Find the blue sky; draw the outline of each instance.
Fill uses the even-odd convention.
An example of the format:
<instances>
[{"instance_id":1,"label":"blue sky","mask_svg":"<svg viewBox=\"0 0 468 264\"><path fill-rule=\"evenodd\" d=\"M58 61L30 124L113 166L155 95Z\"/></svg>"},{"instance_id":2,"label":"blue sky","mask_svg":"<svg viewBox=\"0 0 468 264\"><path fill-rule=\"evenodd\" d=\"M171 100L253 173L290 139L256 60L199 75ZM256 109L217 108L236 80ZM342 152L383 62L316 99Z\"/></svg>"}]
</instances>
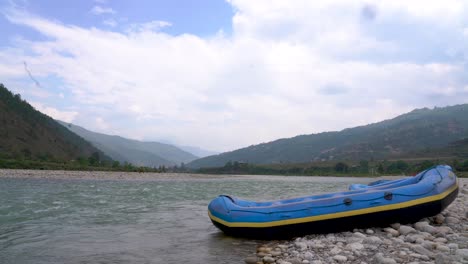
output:
<instances>
[{"instance_id":1,"label":"blue sky","mask_svg":"<svg viewBox=\"0 0 468 264\"><path fill-rule=\"evenodd\" d=\"M416 108L452 105L468 102L468 3L462 0L392 1L365 0L287 1L274 0L134 1L92 0L86 1L50 1L2 0L0 6L0 81L13 91L19 93L39 110L55 118L74 123L95 131L143 140L159 140L220 151L230 150L280 138L341 129L388 119Z\"/></svg>"},{"instance_id":2,"label":"blue sky","mask_svg":"<svg viewBox=\"0 0 468 264\"><path fill-rule=\"evenodd\" d=\"M153 20L170 21L171 26L165 29L167 33L175 35L189 33L201 36L210 36L221 30L227 34L231 33L231 21L233 13L232 6L222 0L206 0L200 1L182 0L164 1L160 0L110 1L96 1L90 0L76 1L43 0L39 1L3 1L2 7L7 9L13 5L25 10L29 13L66 24L75 25L86 28L93 27L121 31L131 23L142 23ZM0 37L0 45L8 45L11 35L20 35L36 40L44 40L43 36L37 32L27 27L11 24L3 15L0 19L3 33ZM113 21L116 25L109 25L109 21ZM92 10L101 10L96 12Z\"/></svg>"}]
</instances>

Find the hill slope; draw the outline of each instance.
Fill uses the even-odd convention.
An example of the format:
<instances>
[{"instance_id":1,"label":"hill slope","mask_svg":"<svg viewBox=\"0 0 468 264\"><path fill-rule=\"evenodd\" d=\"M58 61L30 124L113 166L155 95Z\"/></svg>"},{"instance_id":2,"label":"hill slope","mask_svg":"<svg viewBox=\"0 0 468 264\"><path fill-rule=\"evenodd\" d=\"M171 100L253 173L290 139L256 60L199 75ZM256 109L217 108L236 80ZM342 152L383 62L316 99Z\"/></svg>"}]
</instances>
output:
<instances>
[{"instance_id":1,"label":"hill slope","mask_svg":"<svg viewBox=\"0 0 468 264\"><path fill-rule=\"evenodd\" d=\"M468 104L442 108L428 109L418 109L390 120L386 120L378 123L347 129L337 132L327 132L309 135L302 135L286 139L282 139L208 157L196 160L187 165L193 168L222 166L229 161L236 161L260 164L287 162L306 162L320 160L343 160L382 159L402 156L409 152L431 148L442 148L448 146L452 142L468 138Z\"/></svg>"},{"instance_id":2,"label":"hill slope","mask_svg":"<svg viewBox=\"0 0 468 264\"><path fill-rule=\"evenodd\" d=\"M102 153L88 142L82 138L68 130L48 116L36 110L18 95L14 95L0 83L0 158L58 161L68 161L82 157L86 158L96 153L101 153L100 157L106 159Z\"/></svg>"},{"instance_id":3,"label":"hill slope","mask_svg":"<svg viewBox=\"0 0 468 264\"><path fill-rule=\"evenodd\" d=\"M111 157L111 158L120 162L128 162L140 166L157 167L162 165L167 166L179 165L182 163L187 163L196 159L197 157L172 145L155 142L146 142L128 139L122 137L103 134L90 131L77 125L69 124L59 121L61 124L90 142L99 149Z\"/></svg>"}]
</instances>

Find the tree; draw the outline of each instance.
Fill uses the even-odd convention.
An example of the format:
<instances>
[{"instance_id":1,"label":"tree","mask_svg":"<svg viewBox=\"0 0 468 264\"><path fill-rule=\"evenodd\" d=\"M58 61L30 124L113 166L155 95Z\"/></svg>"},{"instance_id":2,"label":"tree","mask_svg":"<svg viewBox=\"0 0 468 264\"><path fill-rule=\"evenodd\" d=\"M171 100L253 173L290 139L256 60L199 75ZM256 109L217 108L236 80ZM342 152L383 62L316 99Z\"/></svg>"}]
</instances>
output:
<instances>
[{"instance_id":1,"label":"tree","mask_svg":"<svg viewBox=\"0 0 468 264\"><path fill-rule=\"evenodd\" d=\"M384 167L380 162L377 168L377 172L380 174L383 174L385 171Z\"/></svg>"},{"instance_id":2,"label":"tree","mask_svg":"<svg viewBox=\"0 0 468 264\"><path fill-rule=\"evenodd\" d=\"M335 166L335 171L338 172L348 172L349 168L349 167L346 163L342 162L338 162Z\"/></svg>"},{"instance_id":3,"label":"tree","mask_svg":"<svg viewBox=\"0 0 468 264\"><path fill-rule=\"evenodd\" d=\"M95 166L100 164L100 157L99 152L94 152L88 159L89 163L91 166Z\"/></svg>"},{"instance_id":4,"label":"tree","mask_svg":"<svg viewBox=\"0 0 468 264\"><path fill-rule=\"evenodd\" d=\"M360 170L361 172L366 173L369 171L369 162L366 160L361 160L359 164Z\"/></svg>"}]
</instances>

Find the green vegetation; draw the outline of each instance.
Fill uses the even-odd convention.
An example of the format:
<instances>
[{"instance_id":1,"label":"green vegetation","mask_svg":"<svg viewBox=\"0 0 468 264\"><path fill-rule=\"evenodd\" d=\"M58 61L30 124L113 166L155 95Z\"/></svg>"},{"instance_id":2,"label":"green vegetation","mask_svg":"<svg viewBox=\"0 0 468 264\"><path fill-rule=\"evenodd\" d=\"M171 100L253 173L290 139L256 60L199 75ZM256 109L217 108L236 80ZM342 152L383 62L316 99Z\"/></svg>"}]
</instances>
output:
<instances>
[{"instance_id":1,"label":"green vegetation","mask_svg":"<svg viewBox=\"0 0 468 264\"><path fill-rule=\"evenodd\" d=\"M15 96L0 83L0 168L87 170L94 170L172 172L191 172L221 174L308 175L328 175L367 176L390 175L411 175L436 164L446 163L453 166L460 177L468 177L468 104L443 108L427 109L419 109L393 119L370 125L348 129L338 132L329 132L311 135L303 135L288 139L283 139L197 160L187 164L194 156L171 146L163 144L164 154L154 150L161 149L161 144L156 142L142 142L95 133L70 124L61 125L51 118L37 111L17 94ZM76 134L72 130L93 142L94 146Z\"/></svg>"},{"instance_id":2,"label":"green vegetation","mask_svg":"<svg viewBox=\"0 0 468 264\"><path fill-rule=\"evenodd\" d=\"M36 110L29 104L21 98L19 94L14 95L0 83L0 167L37 167L37 163L51 164L70 164L79 159L86 159L88 163L94 166L104 162L110 162L111 159L82 138L67 129L48 116L43 114Z\"/></svg>"},{"instance_id":3,"label":"green vegetation","mask_svg":"<svg viewBox=\"0 0 468 264\"><path fill-rule=\"evenodd\" d=\"M245 163L233 162L229 161L223 167L202 168L195 171L199 173L214 174L237 174L260 175L288 175L311 176L372 176L395 175L414 175L432 166L439 164L446 164L451 165L456 171L458 177L468 177L468 160L454 160L450 161L436 160L432 160L416 161L412 160L382 161L371 161L363 160L358 162L325 162L276 164L258 165Z\"/></svg>"},{"instance_id":4,"label":"green vegetation","mask_svg":"<svg viewBox=\"0 0 468 264\"><path fill-rule=\"evenodd\" d=\"M114 136L93 132L85 129L79 126L58 121L62 125L91 143L96 147L108 155L113 159L122 163L125 162L130 162L139 166L153 167L166 166L173 166L177 164L189 162L197 158L197 157L172 145L155 142L145 142L128 139L118 136Z\"/></svg>"},{"instance_id":5,"label":"green vegetation","mask_svg":"<svg viewBox=\"0 0 468 264\"><path fill-rule=\"evenodd\" d=\"M104 161L98 162L92 157L87 158L81 157L76 160L72 160L67 162L59 162L55 160L40 160L18 159L8 159L0 158L0 169L27 169L50 170L63 170L86 171L117 171L140 172L166 172L166 168L164 167L155 168L135 166L130 163L121 164L117 162L112 162Z\"/></svg>"},{"instance_id":6,"label":"green vegetation","mask_svg":"<svg viewBox=\"0 0 468 264\"><path fill-rule=\"evenodd\" d=\"M235 161L254 164L299 163L305 163L321 161L332 161L336 162L346 160L356 161L365 160L405 159L418 157L424 159L438 159L445 158L456 159L468 157L468 148L466 144L464 150L458 149L457 142L468 139L468 104L440 108L428 109L418 109L390 120L386 120L378 123L347 129L337 132L327 132L309 135L302 135L286 139L282 139L208 157L196 160L187 165L192 168L213 167L221 167L229 161Z\"/></svg>"}]
</instances>

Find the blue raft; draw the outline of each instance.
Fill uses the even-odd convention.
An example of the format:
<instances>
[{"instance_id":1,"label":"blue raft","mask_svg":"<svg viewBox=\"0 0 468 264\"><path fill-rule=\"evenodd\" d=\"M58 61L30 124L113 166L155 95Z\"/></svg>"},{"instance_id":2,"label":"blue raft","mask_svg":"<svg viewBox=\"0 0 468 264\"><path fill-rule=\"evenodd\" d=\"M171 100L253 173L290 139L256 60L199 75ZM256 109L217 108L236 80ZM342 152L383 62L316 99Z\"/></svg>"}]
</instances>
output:
<instances>
[{"instance_id":1,"label":"blue raft","mask_svg":"<svg viewBox=\"0 0 468 264\"><path fill-rule=\"evenodd\" d=\"M349 191L315 195L297 198L264 202L249 201L226 195L222 195L212 200L208 207L208 214L214 225L224 232L229 235L262 239L282 239L314 233L326 233L376 226L382 226L394 223L408 223L417 221L422 218L436 215L444 209L456 198L458 191L458 181L451 167L446 165L439 165L428 169L412 177L395 180L381 180L368 185L356 184L351 185Z\"/></svg>"}]
</instances>

